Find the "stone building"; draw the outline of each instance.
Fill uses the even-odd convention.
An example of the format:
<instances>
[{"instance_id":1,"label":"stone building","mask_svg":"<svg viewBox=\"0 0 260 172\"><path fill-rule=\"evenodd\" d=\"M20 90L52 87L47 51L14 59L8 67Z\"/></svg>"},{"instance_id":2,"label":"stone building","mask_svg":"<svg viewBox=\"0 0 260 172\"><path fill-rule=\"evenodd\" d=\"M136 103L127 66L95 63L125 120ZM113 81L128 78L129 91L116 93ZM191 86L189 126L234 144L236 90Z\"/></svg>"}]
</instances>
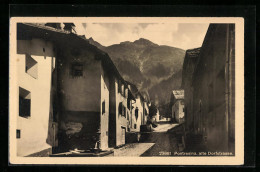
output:
<instances>
[{"instance_id":1,"label":"stone building","mask_svg":"<svg viewBox=\"0 0 260 172\"><path fill-rule=\"evenodd\" d=\"M192 76L191 85L193 92L192 103L187 105L192 111L187 117L189 122L192 121L188 129L195 133L203 135L208 151L227 151L234 152L235 134L235 82L235 24L210 24L202 46L200 50L200 54L197 60L196 66Z\"/></svg>"},{"instance_id":2,"label":"stone building","mask_svg":"<svg viewBox=\"0 0 260 172\"><path fill-rule=\"evenodd\" d=\"M191 129L194 127L193 124L193 105L192 107L193 101L193 90L191 84L193 72L198 60L200 52L200 48L194 48L196 49L191 49L187 50L185 56L183 64L182 77L182 86L180 86L184 89L185 95L184 94L185 113L185 127Z\"/></svg>"},{"instance_id":3,"label":"stone building","mask_svg":"<svg viewBox=\"0 0 260 172\"><path fill-rule=\"evenodd\" d=\"M62 29L58 23L50 25L23 23L17 23L17 52L16 57L11 58L17 58L17 70L18 74L17 91L19 96L16 97L20 105L15 105L17 113L18 122L17 131L17 148L19 156L25 156L45 150L49 153L53 153L64 152L75 149L82 150L90 150L92 149L105 150L110 146L117 146L125 144L125 135L127 128L127 110L131 109L128 105L128 97L130 102L135 100L134 96L128 92L128 86L117 70L109 56L105 53L89 43L85 38L76 34L73 30L73 25L67 24L66 30Z\"/></svg>"}]
</instances>

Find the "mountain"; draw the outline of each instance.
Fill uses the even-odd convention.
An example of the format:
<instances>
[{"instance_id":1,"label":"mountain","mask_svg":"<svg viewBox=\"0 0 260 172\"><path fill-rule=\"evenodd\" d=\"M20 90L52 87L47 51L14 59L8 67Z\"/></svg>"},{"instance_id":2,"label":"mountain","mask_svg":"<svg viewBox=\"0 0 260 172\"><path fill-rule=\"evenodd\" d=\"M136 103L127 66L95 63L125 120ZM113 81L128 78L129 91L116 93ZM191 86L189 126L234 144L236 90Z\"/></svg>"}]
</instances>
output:
<instances>
[{"instance_id":1,"label":"mountain","mask_svg":"<svg viewBox=\"0 0 260 172\"><path fill-rule=\"evenodd\" d=\"M170 98L172 90L177 89L178 89L181 87L182 77L182 70L179 70L170 77L167 79L163 80L159 83L154 85L153 87L148 90L150 98L150 99L155 101L155 104L159 107L159 111L161 115L162 114L166 116L170 114L166 114L162 113L165 112L166 105L169 107Z\"/></svg>"},{"instance_id":2,"label":"mountain","mask_svg":"<svg viewBox=\"0 0 260 172\"><path fill-rule=\"evenodd\" d=\"M158 106L159 106L165 103L171 99L168 97L173 89L177 89L180 87L181 81L182 66L185 54L185 50L178 48L168 46L164 45L159 45L154 43L147 39L141 38L133 42L127 41L112 45L108 46L104 46L92 38L89 38L89 42L104 51L107 52L118 69L118 70L125 80L129 81L136 85L139 90L144 93L151 98L152 101L156 99Z\"/></svg>"}]
</instances>

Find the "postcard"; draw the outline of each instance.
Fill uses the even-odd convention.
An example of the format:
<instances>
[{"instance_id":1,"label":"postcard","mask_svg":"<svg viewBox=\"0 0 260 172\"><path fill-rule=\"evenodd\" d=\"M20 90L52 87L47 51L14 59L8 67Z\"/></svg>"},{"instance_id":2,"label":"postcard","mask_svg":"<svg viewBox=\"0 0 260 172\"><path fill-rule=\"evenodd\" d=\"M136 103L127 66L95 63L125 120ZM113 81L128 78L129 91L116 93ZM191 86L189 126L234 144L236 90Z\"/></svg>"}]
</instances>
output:
<instances>
[{"instance_id":1,"label":"postcard","mask_svg":"<svg viewBox=\"0 0 260 172\"><path fill-rule=\"evenodd\" d=\"M237 17L11 17L10 22L9 94L9 164L60 164L85 165L243 165L244 161L244 19Z\"/></svg>"}]
</instances>

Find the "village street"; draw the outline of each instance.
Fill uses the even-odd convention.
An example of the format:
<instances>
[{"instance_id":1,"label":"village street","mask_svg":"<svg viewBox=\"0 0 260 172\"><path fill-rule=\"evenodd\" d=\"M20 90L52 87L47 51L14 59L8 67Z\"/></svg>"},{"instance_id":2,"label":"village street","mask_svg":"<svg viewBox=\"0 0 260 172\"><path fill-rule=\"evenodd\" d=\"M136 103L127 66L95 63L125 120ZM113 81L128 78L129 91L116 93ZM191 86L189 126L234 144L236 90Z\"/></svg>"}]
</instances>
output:
<instances>
[{"instance_id":1,"label":"village street","mask_svg":"<svg viewBox=\"0 0 260 172\"><path fill-rule=\"evenodd\" d=\"M127 144L124 146L120 148L116 149L114 149L114 154L107 155L110 156L169 156L173 154L173 152L178 150L178 147L179 141L174 132L171 132L175 129L174 128L178 126L178 124L174 124L167 122L162 122L158 124L158 125L154 130L153 132L146 132L141 134L141 137L139 143L135 143Z\"/></svg>"}]
</instances>

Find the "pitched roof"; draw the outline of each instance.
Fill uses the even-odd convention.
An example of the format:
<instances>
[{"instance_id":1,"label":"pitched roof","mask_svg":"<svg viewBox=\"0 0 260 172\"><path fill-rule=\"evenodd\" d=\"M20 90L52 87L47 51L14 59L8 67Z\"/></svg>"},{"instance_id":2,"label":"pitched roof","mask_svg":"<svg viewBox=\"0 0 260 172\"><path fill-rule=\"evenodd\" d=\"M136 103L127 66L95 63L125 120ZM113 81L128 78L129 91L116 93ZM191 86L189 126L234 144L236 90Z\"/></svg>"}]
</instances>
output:
<instances>
[{"instance_id":1,"label":"pitched roof","mask_svg":"<svg viewBox=\"0 0 260 172\"><path fill-rule=\"evenodd\" d=\"M190 49L186 50L186 55L190 57L190 58L195 57L195 58L199 55L200 51L201 48L199 47L200 48Z\"/></svg>"},{"instance_id":2,"label":"pitched roof","mask_svg":"<svg viewBox=\"0 0 260 172\"><path fill-rule=\"evenodd\" d=\"M184 90L173 90L172 92L176 100L177 99L184 99Z\"/></svg>"},{"instance_id":3,"label":"pitched roof","mask_svg":"<svg viewBox=\"0 0 260 172\"><path fill-rule=\"evenodd\" d=\"M58 44L65 44L63 43L69 44L73 44L73 40L75 42L83 48L88 48L98 53L97 54L97 55L104 63L106 67L109 71L114 73L120 80L122 80L125 85L127 85L125 81L119 72L111 59L108 54L101 50L95 46L89 43L89 41L85 38L79 35L73 33L67 32L69 31L54 28L49 26L45 26L44 24L32 23L17 23L17 39L26 39L37 38L41 38L52 41Z\"/></svg>"},{"instance_id":4,"label":"pitched roof","mask_svg":"<svg viewBox=\"0 0 260 172\"><path fill-rule=\"evenodd\" d=\"M201 48L197 48L193 49L190 49L186 50L186 52L183 64L182 77L182 81L181 88L184 88L185 85L188 81L188 83L191 82L192 74L193 76L194 69L196 66L197 62L199 58Z\"/></svg>"},{"instance_id":5,"label":"pitched roof","mask_svg":"<svg viewBox=\"0 0 260 172\"><path fill-rule=\"evenodd\" d=\"M128 81L124 81L129 85L130 85L130 89L129 89L135 98L137 98L138 95L140 95L141 99L145 101L145 99L136 86L137 85L135 85L132 83Z\"/></svg>"}]
</instances>

